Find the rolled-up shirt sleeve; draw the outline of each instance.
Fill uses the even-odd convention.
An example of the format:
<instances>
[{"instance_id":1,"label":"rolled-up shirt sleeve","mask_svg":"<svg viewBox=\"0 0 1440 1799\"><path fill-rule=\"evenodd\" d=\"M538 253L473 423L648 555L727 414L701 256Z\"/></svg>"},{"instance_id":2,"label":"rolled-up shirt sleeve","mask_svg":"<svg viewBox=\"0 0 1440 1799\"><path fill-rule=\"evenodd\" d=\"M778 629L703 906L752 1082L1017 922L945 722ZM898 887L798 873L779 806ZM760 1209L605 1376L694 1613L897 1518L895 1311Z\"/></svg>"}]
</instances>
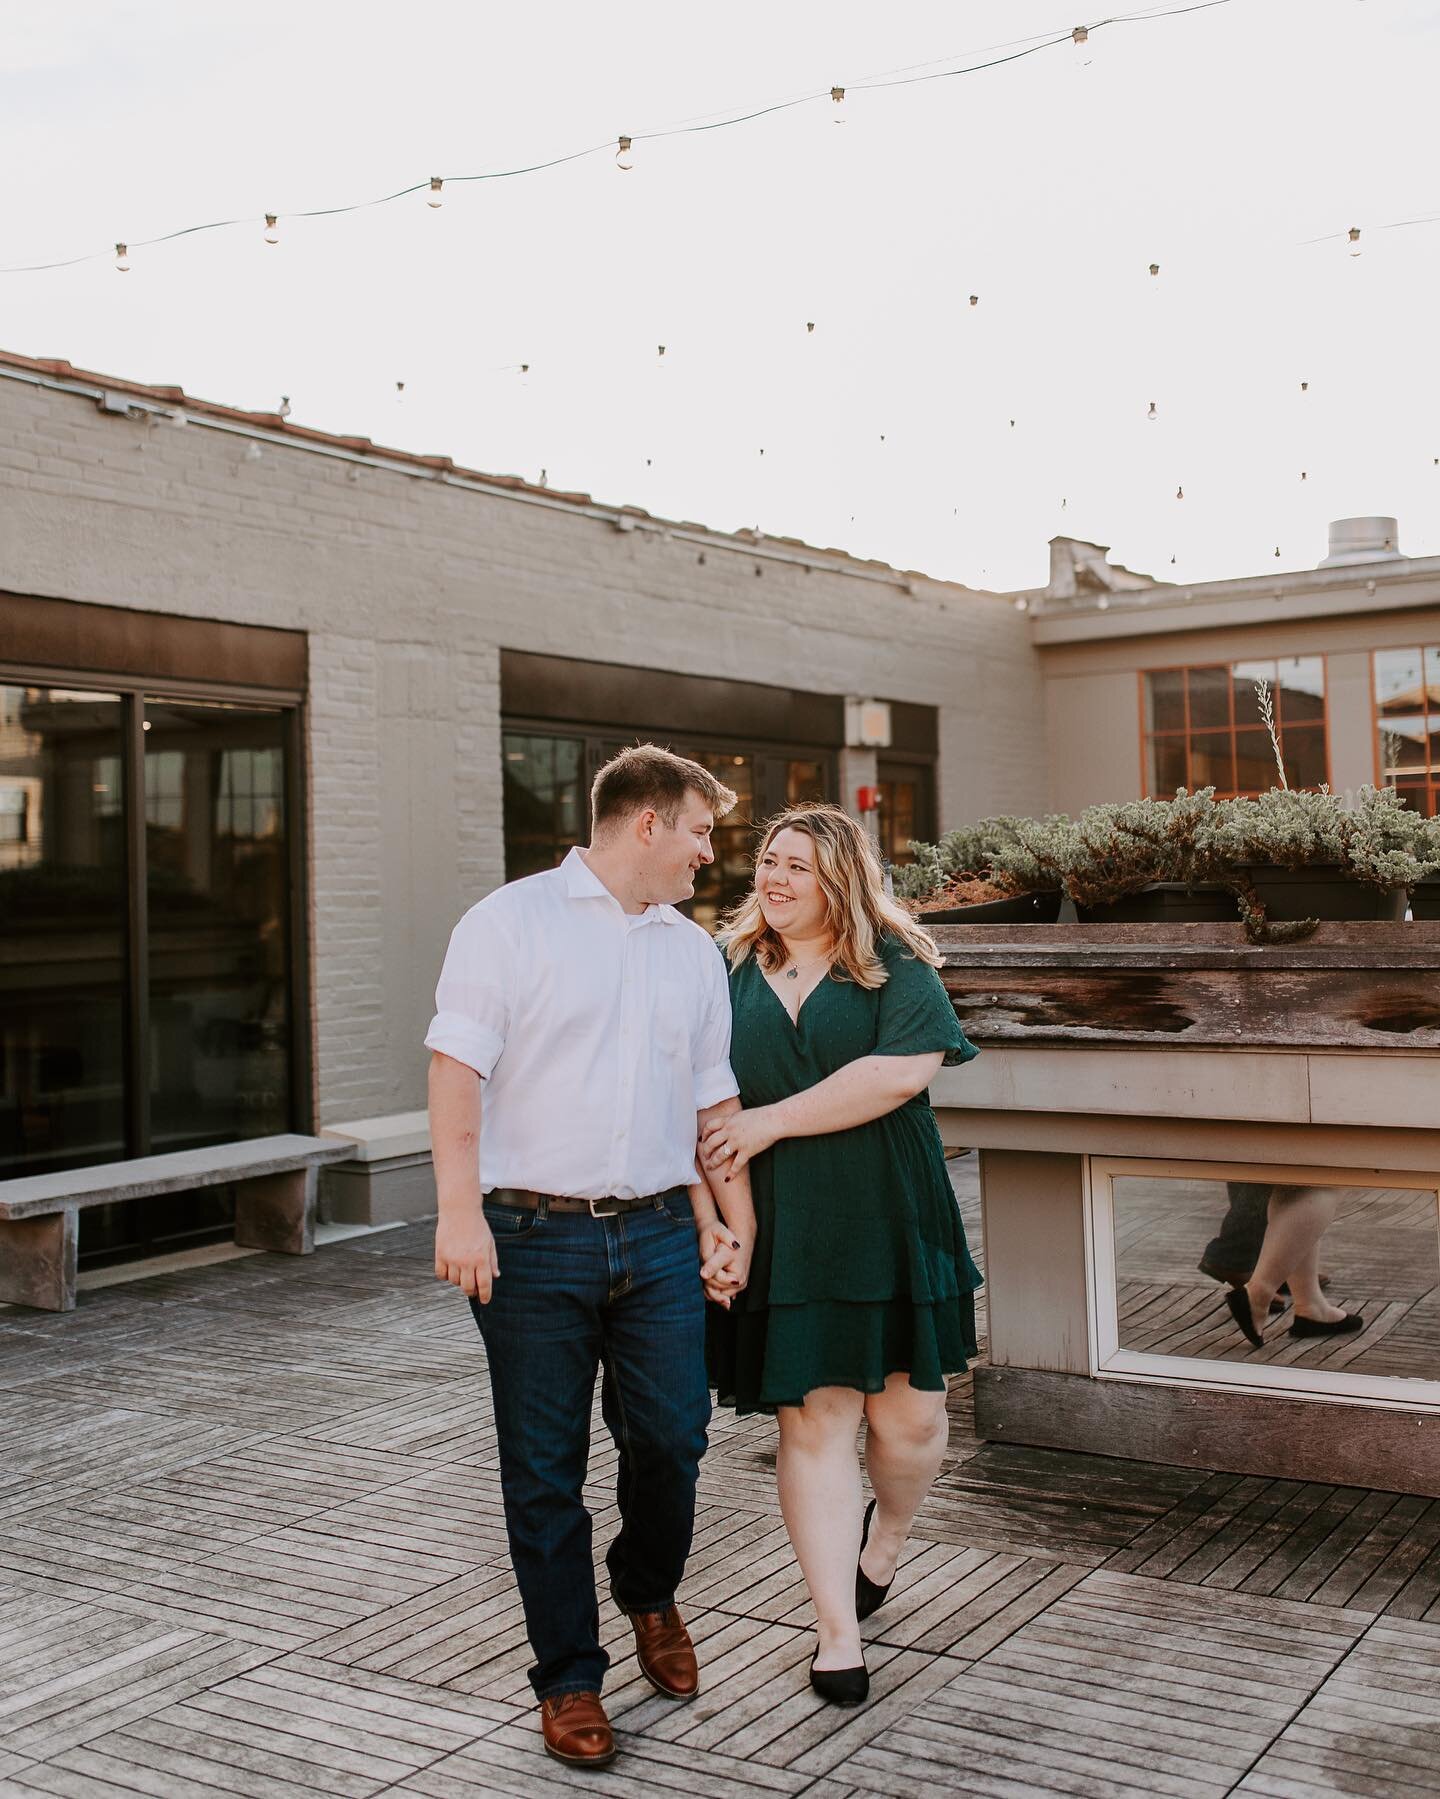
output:
<instances>
[{"instance_id":1,"label":"rolled-up shirt sleeve","mask_svg":"<svg viewBox=\"0 0 1440 1799\"><path fill-rule=\"evenodd\" d=\"M728 980L725 961L718 948L707 963L706 988L701 1027L692 1039L692 1059L696 1110L702 1110L738 1095L739 1088L729 1063L731 1036L731 1010Z\"/></svg>"},{"instance_id":2,"label":"rolled-up shirt sleeve","mask_svg":"<svg viewBox=\"0 0 1440 1799\"><path fill-rule=\"evenodd\" d=\"M462 918L452 933L436 991L436 1011L425 1037L425 1046L473 1068L483 1078L489 1077L505 1046L511 1019L515 971L515 950L495 908L482 901Z\"/></svg>"}]
</instances>

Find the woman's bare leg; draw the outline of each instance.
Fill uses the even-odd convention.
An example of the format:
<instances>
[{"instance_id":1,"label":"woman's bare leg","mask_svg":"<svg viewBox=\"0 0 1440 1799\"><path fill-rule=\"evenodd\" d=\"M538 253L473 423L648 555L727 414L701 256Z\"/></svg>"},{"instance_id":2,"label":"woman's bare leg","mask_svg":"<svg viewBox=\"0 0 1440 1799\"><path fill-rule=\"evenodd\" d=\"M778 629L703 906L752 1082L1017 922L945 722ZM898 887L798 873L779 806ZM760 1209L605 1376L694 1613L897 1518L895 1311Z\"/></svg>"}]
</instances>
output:
<instances>
[{"instance_id":1,"label":"woman's bare leg","mask_svg":"<svg viewBox=\"0 0 1440 1799\"><path fill-rule=\"evenodd\" d=\"M1246 1288L1256 1325L1263 1329L1269 1306L1281 1284L1288 1281L1296 1313L1320 1322L1337 1322L1345 1313L1325 1299L1319 1284L1319 1252L1321 1240L1335 1216L1341 1192L1335 1188L1304 1187L1278 1190L1270 1198L1266 1233L1259 1258Z\"/></svg>"},{"instance_id":2,"label":"woman's bare leg","mask_svg":"<svg viewBox=\"0 0 1440 1799\"><path fill-rule=\"evenodd\" d=\"M818 1638L817 1669L857 1668L862 1660L855 1601L855 1578L862 1523L861 1487L856 1441L865 1396L855 1390L835 1387L812 1390L801 1407L778 1407L779 1440L777 1479L782 1515L816 1610Z\"/></svg>"},{"instance_id":3,"label":"woman's bare leg","mask_svg":"<svg viewBox=\"0 0 1440 1799\"><path fill-rule=\"evenodd\" d=\"M922 1391L910 1386L907 1373L890 1374L883 1392L865 1397L867 1427L865 1461L877 1504L861 1564L868 1578L881 1587L890 1583L915 1517L941 1467L948 1442L948 1423L944 1392Z\"/></svg>"}]
</instances>

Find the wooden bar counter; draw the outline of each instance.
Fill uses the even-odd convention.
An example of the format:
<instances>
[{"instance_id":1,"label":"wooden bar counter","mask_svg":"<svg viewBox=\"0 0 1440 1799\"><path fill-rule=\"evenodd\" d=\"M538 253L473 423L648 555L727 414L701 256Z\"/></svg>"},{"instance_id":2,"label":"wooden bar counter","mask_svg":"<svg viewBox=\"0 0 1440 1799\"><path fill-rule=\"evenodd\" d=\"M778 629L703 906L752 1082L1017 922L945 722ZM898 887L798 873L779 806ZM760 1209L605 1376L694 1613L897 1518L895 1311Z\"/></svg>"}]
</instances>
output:
<instances>
[{"instance_id":1,"label":"wooden bar counter","mask_svg":"<svg viewBox=\"0 0 1440 1799\"><path fill-rule=\"evenodd\" d=\"M946 985L965 1030L984 1052L974 1064L942 1072L931 1091L946 1143L979 1151L991 1330L989 1364L976 1372L977 1425L987 1438L1236 1471L1440 1496L1440 923L1324 924L1310 940L1279 947L1249 945L1239 925L936 926ZM1277 1209L1301 1201L1330 1222L1318 1238L1329 1303L1364 1317L1364 1329L1334 1336L1292 1338L1289 1309L1269 1320L1264 1349L1251 1349L1226 1309L1216 1242L1244 1276Z\"/></svg>"}]
</instances>

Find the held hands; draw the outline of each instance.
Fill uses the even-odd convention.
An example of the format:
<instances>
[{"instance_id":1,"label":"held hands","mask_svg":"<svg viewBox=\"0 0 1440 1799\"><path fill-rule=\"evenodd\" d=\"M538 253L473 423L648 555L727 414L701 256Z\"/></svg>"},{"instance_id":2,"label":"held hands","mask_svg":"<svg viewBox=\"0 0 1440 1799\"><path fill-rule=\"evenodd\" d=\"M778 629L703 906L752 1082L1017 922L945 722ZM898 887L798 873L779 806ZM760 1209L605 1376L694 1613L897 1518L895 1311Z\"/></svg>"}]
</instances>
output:
<instances>
[{"instance_id":1,"label":"held hands","mask_svg":"<svg viewBox=\"0 0 1440 1799\"><path fill-rule=\"evenodd\" d=\"M726 1181L746 1167L752 1159L770 1148L778 1139L772 1107L759 1107L754 1109L736 1111L723 1118L713 1119L705 1126L700 1142L700 1155L704 1168L711 1173L721 1172Z\"/></svg>"},{"instance_id":2,"label":"held hands","mask_svg":"<svg viewBox=\"0 0 1440 1799\"><path fill-rule=\"evenodd\" d=\"M747 1283L753 1244L738 1236L718 1217L698 1226L697 1232L702 1284L707 1298L728 1310L733 1298Z\"/></svg>"},{"instance_id":3,"label":"held hands","mask_svg":"<svg viewBox=\"0 0 1440 1799\"><path fill-rule=\"evenodd\" d=\"M498 1258L494 1238L478 1204L461 1212L448 1213L442 1210L437 1224L435 1263L436 1277L457 1286L465 1295L485 1304L490 1300L493 1280L499 1277Z\"/></svg>"}]
</instances>

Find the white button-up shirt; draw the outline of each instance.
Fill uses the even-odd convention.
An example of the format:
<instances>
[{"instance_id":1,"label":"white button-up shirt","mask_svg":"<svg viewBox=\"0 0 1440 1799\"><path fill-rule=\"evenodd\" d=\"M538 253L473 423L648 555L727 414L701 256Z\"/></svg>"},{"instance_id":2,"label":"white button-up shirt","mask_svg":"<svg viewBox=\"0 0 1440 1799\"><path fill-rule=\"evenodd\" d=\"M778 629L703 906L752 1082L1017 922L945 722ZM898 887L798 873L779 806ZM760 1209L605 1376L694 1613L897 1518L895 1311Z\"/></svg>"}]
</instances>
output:
<instances>
[{"instance_id":1,"label":"white button-up shirt","mask_svg":"<svg viewBox=\"0 0 1440 1799\"><path fill-rule=\"evenodd\" d=\"M484 1081L480 1151L482 1188L516 1187L581 1198L636 1197L695 1182L696 1112L739 1093L729 1062L731 1020L727 974L722 952L703 929L664 904L629 916L574 848L561 866L501 887L468 911L452 934L436 994L436 1010L425 1045L475 1069Z\"/></svg>"}]
</instances>

